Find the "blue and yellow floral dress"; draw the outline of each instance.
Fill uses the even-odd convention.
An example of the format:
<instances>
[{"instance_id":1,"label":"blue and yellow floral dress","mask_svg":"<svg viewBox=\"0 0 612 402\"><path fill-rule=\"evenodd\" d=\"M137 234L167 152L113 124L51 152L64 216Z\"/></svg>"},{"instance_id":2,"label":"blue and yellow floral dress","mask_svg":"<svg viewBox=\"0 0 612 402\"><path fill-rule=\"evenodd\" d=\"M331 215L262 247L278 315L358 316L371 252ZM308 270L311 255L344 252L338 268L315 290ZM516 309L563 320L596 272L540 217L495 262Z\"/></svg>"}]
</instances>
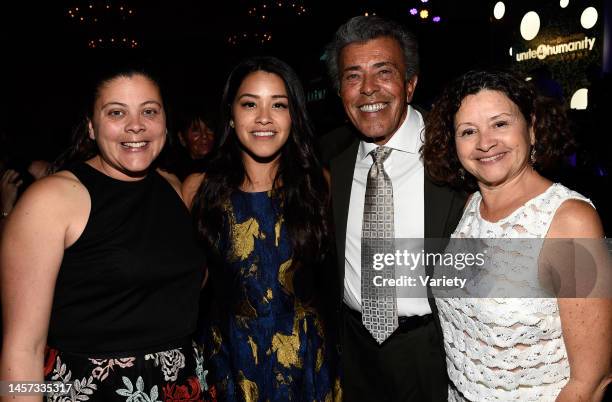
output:
<instances>
[{"instance_id":1,"label":"blue and yellow floral dress","mask_svg":"<svg viewBox=\"0 0 612 402\"><path fill-rule=\"evenodd\" d=\"M207 325L204 343L205 353L209 357L210 371L208 379L219 401L283 401L332 401L338 392L338 381L333 381L325 342L323 325L315 309L300 302L295 295L293 283L294 269L290 242L281 212L280 201L270 192L248 192L235 191L226 207L225 232L218 242L225 262L223 274L231 284L229 292L216 297L215 307L220 314ZM212 269L211 281L219 280Z\"/></svg>"}]
</instances>

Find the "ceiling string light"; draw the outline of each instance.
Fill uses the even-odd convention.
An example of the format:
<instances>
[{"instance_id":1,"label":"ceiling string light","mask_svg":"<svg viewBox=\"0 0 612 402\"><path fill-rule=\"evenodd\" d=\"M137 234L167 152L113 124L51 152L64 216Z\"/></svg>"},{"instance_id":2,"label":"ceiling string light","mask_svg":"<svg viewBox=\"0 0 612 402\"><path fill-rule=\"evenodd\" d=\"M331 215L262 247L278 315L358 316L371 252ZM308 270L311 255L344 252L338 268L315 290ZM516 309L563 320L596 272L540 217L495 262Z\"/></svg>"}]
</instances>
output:
<instances>
[{"instance_id":1,"label":"ceiling string light","mask_svg":"<svg viewBox=\"0 0 612 402\"><path fill-rule=\"evenodd\" d=\"M303 16L309 11L303 3L303 2L295 0L291 1L283 0L285 1L272 1L249 7L248 12L248 16L257 19L265 20L269 18L274 14L282 13L287 14L292 14L296 16Z\"/></svg>"},{"instance_id":2,"label":"ceiling string light","mask_svg":"<svg viewBox=\"0 0 612 402\"><path fill-rule=\"evenodd\" d=\"M257 32L253 33L244 32L230 35L227 39L227 42L231 45L237 45L242 42L249 40L254 40L260 44L264 44L272 40L272 33L270 32L259 33Z\"/></svg>"},{"instance_id":3,"label":"ceiling string light","mask_svg":"<svg viewBox=\"0 0 612 402\"><path fill-rule=\"evenodd\" d=\"M119 1L108 0L103 2L90 0L88 1L76 1L77 4L70 7L66 10L66 17L74 24L74 28L84 32L84 35L87 37L86 42L88 48L136 48L141 46L140 40L127 32L131 21L137 13L134 7L130 6L127 0Z\"/></svg>"},{"instance_id":4,"label":"ceiling string light","mask_svg":"<svg viewBox=\"0 0 612 402\"><path fill-rule=\"evenodd\" d=\"M67 14L70 19L84 24L91 23L115 22L117 19L125 21L134 16L134 10L130 7L124 4L95 4L92 2L84 6L77 6L69 8L68 7Z\"/></svg>"},{"instance_id":5,"label":"ceiling string light","mask_svg":"<svg viewBox=\"0 0 612 402\"><path fill-rule=\"evenodd\" d=\"M253 44L262 45L270 43L273 37L272 26L271 24L275 21L296 18L300 18L306 16L310 11L303 0L270 0L255 4L249 5L245 11L247 22L251 23L256 27L249 31L233 32L227 35L226 39L227 43L233 46Z\"/></svg>"}]
</instances>

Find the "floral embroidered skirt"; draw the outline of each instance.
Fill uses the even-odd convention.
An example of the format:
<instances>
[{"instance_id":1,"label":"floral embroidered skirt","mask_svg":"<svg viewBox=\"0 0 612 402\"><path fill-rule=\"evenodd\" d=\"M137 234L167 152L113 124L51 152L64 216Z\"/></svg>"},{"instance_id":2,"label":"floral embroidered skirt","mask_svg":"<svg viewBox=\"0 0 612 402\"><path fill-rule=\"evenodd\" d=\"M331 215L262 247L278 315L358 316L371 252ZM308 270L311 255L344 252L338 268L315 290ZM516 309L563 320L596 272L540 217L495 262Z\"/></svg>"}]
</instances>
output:
<instances>
[{"instance_id":1,"label":"floral embroidered skirt","mask_svg":"<svg viewBox=\"0 0 612 402\"><path fill-rule=\"evenodd\" d=\"M160 352L117 358L91 358L78 354L67 353L47 347L45 359L45 380L64 383L71 386L61 387L69 392L47 394L47 401L69 402L76 401L108 401L153 402L216 401L215 395L210 392L206 383L207 370L203 367L203 355L200 349L194 344Z\"/></svg>"}]
</instances>

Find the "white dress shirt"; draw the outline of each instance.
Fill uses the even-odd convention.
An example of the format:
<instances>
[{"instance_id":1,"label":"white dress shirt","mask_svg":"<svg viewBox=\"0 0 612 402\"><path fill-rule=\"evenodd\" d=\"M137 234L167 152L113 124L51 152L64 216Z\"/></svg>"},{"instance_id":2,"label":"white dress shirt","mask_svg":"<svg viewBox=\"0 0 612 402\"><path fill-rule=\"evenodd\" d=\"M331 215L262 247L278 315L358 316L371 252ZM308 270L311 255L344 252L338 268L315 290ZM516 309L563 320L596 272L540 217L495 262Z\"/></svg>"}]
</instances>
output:
<instances>
[{"instance_id":1,"label":"white dress shirt","mask_svg":"<svg viewBox=\"0 0 612 402\"><path fill-rule=\"evenodd\" d=\"M392 181L394 209L394 229L396 238L424 238L424 171L419 152L422 142L423 118L419 112L408 105L407 117L385 146L394 149L384 163L384 168ZM348 306L357 311L361 311L361 236L367 176L373 162L369 152L376 148L376 144L362 140L359 145L352 183L346 233L345 256L344 301ZM398 316L409 316L430 314L432 312L427 298L397 298Z\"/></svg>"}]
</instances>

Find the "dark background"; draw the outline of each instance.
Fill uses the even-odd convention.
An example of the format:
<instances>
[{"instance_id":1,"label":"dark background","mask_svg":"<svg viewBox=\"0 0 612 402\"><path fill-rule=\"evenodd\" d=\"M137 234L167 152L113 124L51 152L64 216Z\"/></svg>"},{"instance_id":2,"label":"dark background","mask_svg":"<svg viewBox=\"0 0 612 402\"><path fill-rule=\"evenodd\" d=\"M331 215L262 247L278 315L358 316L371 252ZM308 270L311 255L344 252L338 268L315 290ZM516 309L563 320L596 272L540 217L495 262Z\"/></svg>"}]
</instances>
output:
<instances>
[{"instance_id":1,"label":"dark background","mask_svg":"<svg viewBox=\"0 0 612 402\"><path fill-rule=\"evenodd\" d=\"M534 1L523 0L505 1L508 13L501 21L493 18L494 1L414 0L270 0L180 1L107 0L4 3L0 13L1 88L0 129L11 138L10 153L14 160L53 159L68 145L71 131L83 113L85 80L92 71L124 59L142 59L154 66L161 76L167 107L171 111L189 103L201 103L217 109L223 84L232 66L247 55L266 54L278 56L292 65L302 79L310 100L308 105L318 136L344 123L345 119L339 99L329 84L321 57L336 28L350 17L367 13L393 18L414 32L420 41L421 71L414 102L427 109L449 80L475 67L507 67L517 70L508 54L508 46L517 41L518 22L526 10L533 9L550 18L560 11L558 0ZM610 234L610 198L606 191L610 186L610 129L601 106L598 110L571 112L575 135L579 146L572 163L552 177L577 190L594 200ZM570 1L570 7L578 8L593 4L601 11L597 29L603 31L604 19L609 17L611 7L603 11L604 0L589 0L585 2ZM424 20L408 12L413 7L430 10L429 18ZM603 59L595 66L601 78ZM431 21L434 15L442 17L438 24ZM264 34L271 34L271 40L260 41ZM600 54L607 54L600 40ZM570 27L568 34L581 31ZM584 77L585 85L593 85ZM546 29L544 18L541 30Z\"/></svg>"},{"instance_id":2,"label":"dark background","mask_svg":"<svg viewBox=\"0 0 612 402\"><path fill-rule=\"evenodd\" d=\"M167 103L172 104L186 99L218 98L230 69L238 61L250 54L270 54L284 59L296 69L307 90L322 89L326 94L324 102L309 102L319 132L326 131L341 122L343 117L339 99L329 87L321 55L337 27L349 18L367 12L395 18L413 30L421 42L422 72L420 76L415 103L429 103L448 80L473 66L490 64L490 57L482 52L482 40L488 41L491 7L484 1L478 8L452 1L429 0L431 7L443 18L439 24L422 22L407 11L421 1L376 0L372 1L294 1L306 7L306 13L299 17L292 9L272 9L265 20L248 16L248 9L263 1L229 0L218 2L198 1L150 2L140 1L80 1L24 2L3 12L1 47L4 69L2 84L4 95L0 126L28 146L29 150L45 156L60 151L67 143L67 136L78 117L83 99L79 92L89 71L119 58L144 58L161 71ZM134 15L124 20L110 13L105 18L103 13L89 15L102 15L98 23L89 22L81 23L69 17L68 10L78 7L82 10L90 5L108 4L115 8L122 4L128 4ZM88 47L89 40L111 36L133 38L139 43L137 49L122 49L115 46ZM253 33L272 32L272 39L263 45L252 38ZM247 33L250 37L233 45L228 42L228 36ZM267 1L268 7L277 2Z\"/></svg>"}]
</instances>

